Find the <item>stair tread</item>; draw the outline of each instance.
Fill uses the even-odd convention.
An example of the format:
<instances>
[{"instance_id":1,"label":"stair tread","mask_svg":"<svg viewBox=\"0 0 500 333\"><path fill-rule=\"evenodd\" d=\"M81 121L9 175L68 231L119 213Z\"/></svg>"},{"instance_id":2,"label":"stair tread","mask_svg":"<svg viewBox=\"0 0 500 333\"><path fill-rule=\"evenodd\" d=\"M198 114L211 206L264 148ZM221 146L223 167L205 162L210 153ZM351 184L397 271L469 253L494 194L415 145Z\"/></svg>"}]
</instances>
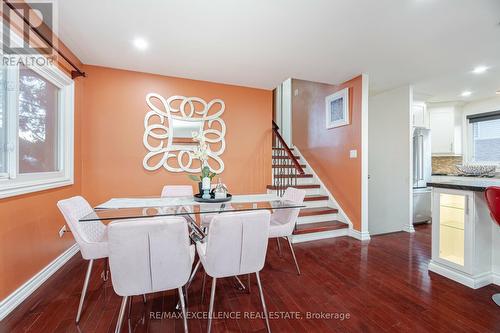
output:
<instances>
[{"instance_id":1,"label":"stair tread","mask_svg":"<svg viewBox=\"0 0 500 333\"><path fill-rule=\"evenodd\" d=\"M299 217L310 216L316 215L333 214L338 213L338 209L331 207L315 207L311 208L302 208L299 214Z\"/></svg>"},{"instance_id":2,"label":"stair tread","mask_svg":"<svg viewBox=\"0 0 500 333\"><path fill-rule=\"evenodd\" d=\"M306 198L305 196L304 201L320 201L327 200L330 198L326 195L306 195Z\"/></svg>"},{"instance_id":3,"label":"stair tread","mask_svg":"<svg viewBox=\"0 0 500 333\"><path fill-rule=\"evenodd\" d=\"M300 189L311 189L320 188L320 185L314 184L306 184L304 185L295 185L281 186L267 185L267 189L272 190L281 189L285 189L289 187L292 187Z\"/></svg>"},{"instance_id":4,"label":"stair tread","mask_svg":"<svg viewBox=\"0 0 500 333\"><path fill-rule=\"evenodd\" d=\"M277 175L273 177L280 178L311 178L314 176L311 174L302 174L304 175L296 174L292 174L288 175Z\"/></svg>"},{"instance_id":5,"label":"stair tread","mask_svg":"<svg viewBox=\"0 0 500 333\"><path fill-rule=\"evenodd\" d=\"M275 159L291 159L288 155L278 156L273 155L272 158ZM302 157L298 156L293 156L297 159L299 159Z\"/></svg>"},{"instance_id":6,"label":"stair tread","mask_svg":"<svg viewBox=\"0 0 500 333\"><path fill-rule=\"evenodd\" d=\"M285 167L292 167L295 165L291 164L276 164L271 166L274 168ZM306 165L305 164L301 164L299 165L303 168L306 168Z\"/></svg>"},{"instance_id":7,"label":"stair tread","mask_svg":"<svg viewBox=\"0 0 500 333\"><path fill-rule=\"evenodd\" d=\"M347 228L348 226L347 224L337 220L330 220L332 221L319 222L303 224L298 224L295 229L293 233L294 235L327 231Z\"/></svg>"},{"instance_id":8,"label":"stair tread","mask_svg":"<svg viewBox=\"0 0 500 333\"><path fill-rule=\"evenodd\" d=\"M285 150L285 148L279 147L272 147L272 149L277 150ZM292 151L296 148L293 147L288 148Z\"/></svg>"}]
</instances>

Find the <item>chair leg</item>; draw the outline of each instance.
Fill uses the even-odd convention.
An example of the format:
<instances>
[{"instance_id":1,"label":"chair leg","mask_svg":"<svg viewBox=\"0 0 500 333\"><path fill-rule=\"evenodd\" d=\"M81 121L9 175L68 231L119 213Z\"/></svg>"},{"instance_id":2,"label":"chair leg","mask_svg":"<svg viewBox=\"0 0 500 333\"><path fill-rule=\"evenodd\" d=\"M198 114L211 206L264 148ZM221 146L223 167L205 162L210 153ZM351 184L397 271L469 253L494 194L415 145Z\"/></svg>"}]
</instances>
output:
<instances>
[{"instance_id":1,"label":"chair leg","mask_svg":"<svg viewBox=\"0 0 500 333\"><path fill-rule=\"evenodd\" d=\"M133 296L130 296L130 298L128 302L128 319L130 320L131 315L132 311L133 300Z\"/></svg>"},{"instance_id":2,"label":"chair leg","mask_svg":"<svg viewBox=\"0 0 500 333\"><path fill-rule=\"evenodd\" d=\"M189 279L184 288L185 292L185 295L186 303L188 303L188 289L191 284L193 280L195 275L199 269L201 262L199 258L191 274ZM177 302L176 306L176 310L180 310L181 305L180 302Z\"/></svg>"},{"instance_id":3,"label":"chair leg","mask_svg":"<svg viewBox=\"0 0 500 333\"><path fill-rule=\"evenodd\" d=\"M91 274L93 262L92 258L89 262L82 290L78 309L76 319L76 323L79 323L82 310L84 301L88 286L89 281Z\"/></svg>"},{"instance_id":4,"label":"chair leg","mask_svg":"<svg viewBox=\"0 0 500 333\"><path fill-rule=\"evenodd\" d=\"M281 249L280 240L278 236L276 239L278 251L278 256L281 257L282 257L282 253Z\"/></svg>"},{"instance_id":5,"label":"chair leg","mask_svg":"<svg viewBox=\"0 0 500 333\"><path fill-rule=\"evenodd\" d=\"M104 258L104 268L102 274L101 272L101 277L103 281L107 281L109 277L109 260L108 258Z\"/></svg>"},{"instance_id":6,"label":"chair leg","mask_svg":"<svg viewBox=\"0 0 500 333\"><path fill-rule=\"evenodd\" d=\"M184 332L187 333L188 331L187 314L186 305L184 301L184 295L181 287L178 288L179 297L181 305L182 312L183 314Z\"/></svg>"},{"instance_id":7,"label":"chair leg","mask_svg":"<svg viewBox=\"0 0 500 333\"><path fill-rule=\"evenodd\" d=\"M121 329L121 327L123 320L126 307L128 298L129 297L125 296L122 299L122 301L116 326L115 331L115 333L119 333Z\"/></svg>"},{"instance_id":8,"label":"chair leg","mask_svg":"<svg viewBox=\"0 0 500 333\"><path fill-rule=\"evenodd\" d=\"M261 283L260 278L259 272L255 272L256 276L261 300L264 314L267 330L270 333L271 331L270 326L267 309L265 302L264 296Z\"/></svg>"},{"instance_id":9,"label":"chair leg","mask_svg":"<svg viewBox=\"0 0 500 333\"><path fill-rule=\"evenodd\" d=\"M202 282L201 299L201 303L205 302L204 301L205 288L206 280L206 273L205 271L203 277Z\"/></svg>"},{"instance_id":10,"label":"chair leg","mask_svg":"<svg viewBox=\"0 0 500 333\"><path fill-rule=\"evenodd\" d=\"M294 260L298 274L298 275L302 275L301 274L299 267L294 251L291 241L289 237L286 237L288 241L289 246L292 254L292 256Z\"/></svg>"},{"instance_id":11,"label":"chair leg","mask_svg":"<svg viewBox=\"0 0 500 333\"><path fill-rule=\"evenodd\" d=\"M238 289L241 290L245 290L246 288L246 287L239 278L239 277L235 275L236 276L234 276L237 281L238 285L239 285Z\"/></svg>"},{"instance_id":12,"label":"chair leg","mask_svg":"<svg viewBox=\"0 0 500 333\"><path fill-rule=\"evenodd\" d=\"M211 331L211 326L213 314L214 298L215 297L216 283L217 280L214 276L212 279L211 295L209 307L208 320L208 333L212 332Z\"/></svg>"},{"instance_id":13,"label":"chair leg","mask_svg":"<svg viewBox=\"0 0 500 333\"><path fill-rule=\"evenodd\" d=\"M492 297L492 299L499 307L500 305L500 293L496 293L498 294L494 294Z\"/></svg>"}]
</instances>

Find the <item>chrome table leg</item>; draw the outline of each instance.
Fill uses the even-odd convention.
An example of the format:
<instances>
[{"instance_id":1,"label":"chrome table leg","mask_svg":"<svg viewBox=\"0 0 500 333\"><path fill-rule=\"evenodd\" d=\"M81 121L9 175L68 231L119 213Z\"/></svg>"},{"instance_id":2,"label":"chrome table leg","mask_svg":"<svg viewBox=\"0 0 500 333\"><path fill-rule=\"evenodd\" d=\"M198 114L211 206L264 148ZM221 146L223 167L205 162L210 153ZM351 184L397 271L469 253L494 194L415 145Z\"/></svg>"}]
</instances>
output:
<instances>
[{"instance_id":1,"label":"chrome table leg","mask_svg":"<svg viewBox=\"0 0 500 333\"><path fill-rule=\"evenodd\" d=\"M205 302L204 301L205 288L206 280L206 272L204 272L202 283L201 298L201 303Z\"/></svg>"}]
</instances>

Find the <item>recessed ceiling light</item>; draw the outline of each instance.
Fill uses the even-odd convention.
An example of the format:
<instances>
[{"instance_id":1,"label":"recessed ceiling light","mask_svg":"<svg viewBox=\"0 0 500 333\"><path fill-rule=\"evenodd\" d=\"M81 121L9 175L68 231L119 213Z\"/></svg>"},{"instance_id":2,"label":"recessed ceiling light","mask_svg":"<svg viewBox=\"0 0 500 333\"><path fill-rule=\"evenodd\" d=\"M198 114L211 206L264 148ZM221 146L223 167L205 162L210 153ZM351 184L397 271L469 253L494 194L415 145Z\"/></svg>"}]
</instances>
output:
<instances>
[{"instance_id":1,"label":"recessed ceiling light","mask_svg":"<svg viewBox=\"0 0 500 333\"><path fill-rule=\"evenodd\" d=\"M487 71L488 69L488 67L486 66L478 66L474 68L472 72L475 74L481 74Z\"/></svg>"},{"instance_id":2,"label":"recessed ceiling light","mask_svg":"<svg viewBox=\"0 0 500 333\"><path fill-rule=\"evenodd\" d=\"M500 95L500 90L497 90L496 93L498 95Z\"/></svg>"},{"instance_id":3,"label":"recessed ceiling light","mask_svg":"<svg viewBox=\"0 0 500 333\"><path fill-rule=\"evenodd\" d=\"M136 38L133 40L133 44L137 49L142 50L144 50L148 48L148 43L145 39L141 38Z\"/></svg>"},{"instance_id":4,"label":"recessed ceiling light","mask_svg":"<svg viewBox=\"0 0 500 333\"><path fill-rule=\"evenodd\" d=\"M467 97L471 95L473 93L470 91L463 91L461 94L462 97Z\"/></svg>"}]
</instances>

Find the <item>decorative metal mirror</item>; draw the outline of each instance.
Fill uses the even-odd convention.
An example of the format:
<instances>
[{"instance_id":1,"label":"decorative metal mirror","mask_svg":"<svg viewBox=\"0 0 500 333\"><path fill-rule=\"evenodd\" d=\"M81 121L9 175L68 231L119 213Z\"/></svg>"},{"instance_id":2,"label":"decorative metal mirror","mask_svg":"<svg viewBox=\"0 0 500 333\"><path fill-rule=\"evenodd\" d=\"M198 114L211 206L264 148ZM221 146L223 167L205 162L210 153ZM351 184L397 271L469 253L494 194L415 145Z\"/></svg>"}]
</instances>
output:
<instances>
[{"instance_id":1,"label":"decorative metal mirror","mask_svg":"<svg viewBox=\"0 0 500 333\"><path fill-rule=\"evenodd\" d=\"M197 173L201 171L201 165L194 155L198 143L193 140L193 136L203 136L208 146L208 159L207 163L211 171L219 174L225 169L221 156L225 149L225 140L226 126L221 116L225 111L225 103L219 99L214 99L209 102L197 97L172 96L165 100L161 95L152 92L146 96L146 102L150 109L145 115L144 124L145 129L143 139L144 145L148 151L143 160L143 165L146 170L153 171L162 167L171 172L182 172Z\"/></svg>"}]
</instances>

